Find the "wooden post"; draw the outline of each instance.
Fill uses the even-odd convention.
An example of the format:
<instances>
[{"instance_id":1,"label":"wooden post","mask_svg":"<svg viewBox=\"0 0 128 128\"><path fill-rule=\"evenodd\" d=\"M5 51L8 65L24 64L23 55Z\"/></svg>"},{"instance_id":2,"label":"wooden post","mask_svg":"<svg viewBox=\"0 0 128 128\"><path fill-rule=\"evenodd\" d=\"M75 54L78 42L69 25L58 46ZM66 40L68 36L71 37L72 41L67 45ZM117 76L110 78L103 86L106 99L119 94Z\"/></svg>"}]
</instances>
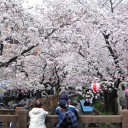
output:
<instances>
[{"instance_id":1,"label":"wooden post","mask_svg":"<svg viewBox=\"0 0 128 128\"><path fill-rule=\"evenodd\" d=\"M27 128L28 118L28 110L22 109L20 109L20 111L19 109L17 113L18 117L18 128Z\"/></svg>"},{"instance_id":2,"label":"wooden post","mask_svg":"<svg viewBox=\"0 0 128 128\"><path fill-rule=\"evenodd\" d=\"M128 110L121 110L122 120L122 128L128 128Z\"/></svg>"}]
</instances>

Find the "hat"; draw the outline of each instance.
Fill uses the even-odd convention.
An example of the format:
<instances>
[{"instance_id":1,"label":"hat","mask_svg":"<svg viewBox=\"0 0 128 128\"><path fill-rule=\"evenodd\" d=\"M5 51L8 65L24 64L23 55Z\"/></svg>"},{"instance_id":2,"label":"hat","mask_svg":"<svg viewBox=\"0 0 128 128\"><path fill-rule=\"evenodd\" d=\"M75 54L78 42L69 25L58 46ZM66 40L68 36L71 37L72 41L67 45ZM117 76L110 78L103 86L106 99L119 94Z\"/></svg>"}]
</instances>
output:
<instances>
[{"instance_id":1,"label":"hat","mask_svg":"<svg viewBox=\"0 0 128 128\"><path fill-rule=\"evenodd\" d=\"M68 101L69 98L67 93L62 93L60 96L59 100L64 100Z\"/></svg>"},{"instance_id":2,"label":"hat","mask_svg":"<svg viewBox=\"0 0 128 128\"><path fill-rule=\"evenodd\" d=\"M59 106L62 108L68 108L68 106L67 101L63 100L62 99L59 103Z\"/></svg>"}]
</instances>

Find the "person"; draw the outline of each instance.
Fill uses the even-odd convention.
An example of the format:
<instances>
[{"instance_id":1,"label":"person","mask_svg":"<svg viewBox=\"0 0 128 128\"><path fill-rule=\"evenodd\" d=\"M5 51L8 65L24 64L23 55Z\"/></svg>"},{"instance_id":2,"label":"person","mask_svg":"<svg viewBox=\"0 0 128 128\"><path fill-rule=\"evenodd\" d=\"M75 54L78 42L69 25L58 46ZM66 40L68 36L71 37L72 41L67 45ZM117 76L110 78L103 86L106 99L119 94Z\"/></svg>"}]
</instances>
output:
<instances>
[{"instance_id":1,"label":"person","mask_svg":"<svg viewBox=\"0 0 128 128\"><path fill-rule=\"evenodd\" d=\"M67 92L63 92L63 94L62 92L59 98L59 101L64 100L68 101L69 97Z\"/></svg>"},{"instance_id":2,"label":"person","mask_svg":"<svg viewBox=\"0 0 128 128\"><path fill-rule=\"evenodd\" d=\"M89 91L88 93L87 91L86 97L85 95L85 99L84 106L91 106L92 104L92 98Z\"/></svg>"},{"instance_id":3,"label":"person","mask_svg":"<svg viewBox=\"0 0 128 128\"><path fill-rule=\"evenodd\" d=\"M71 100L69 98L67 93L63 93L60 97L59 99L59 103L58 104L62 101L66 101L68 105L68 110L70 110L74 113L78 120L78 113L79 113L78 109L74 106L70 104L71 102ZM63 115L63 111L62 113L60 106L58 106L55 111L55 112L58 116L58 119L56 124L55 125L60 121Z\"/></svg>"},{"instance_id":4,"label":"person","mask_svg":"<svg viewBox=\"0 0 128 128\"><path fill-rule=\"evenodd\" d=\"M46 115L49 113L46 111L42 108L41 109L42 105L42 101L41 103L40 99L36 99L33 104L33 107L31 111L29 111L30 122L29 127L30 128L46 128L45 123L45 121Z\"/></svg>"},{"instance_id":5,"label":"person","mask_svg":"<svg viewBox=\"0 0 128 128\"><path fill-rule=\"evenodd\" d=\"M91 106L91 103L89 98L87 96L85 99L84 106Z\"/></svg>"},{"instance_id":6,"label":"person","mask_svg":"<svg viewBox=\"0 0 128 128\"><path fill-rule=\"evenodd\" d=\"M59 103L60 109L63 114L62 117L56 126L56 128L78 128L78 121L75 115L72 111L68 109L68 105L66 101L65 100L61 100Z\"/></svg>"}]
</instances>

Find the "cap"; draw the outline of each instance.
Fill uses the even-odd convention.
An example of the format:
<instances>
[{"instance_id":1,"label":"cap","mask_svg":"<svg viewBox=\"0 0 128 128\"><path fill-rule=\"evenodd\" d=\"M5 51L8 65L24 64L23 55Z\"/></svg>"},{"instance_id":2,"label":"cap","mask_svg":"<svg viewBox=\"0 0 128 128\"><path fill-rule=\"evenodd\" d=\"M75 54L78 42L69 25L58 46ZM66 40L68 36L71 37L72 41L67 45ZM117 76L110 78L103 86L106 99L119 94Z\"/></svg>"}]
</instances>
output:
<instances>
[{"instance_id":1,"label":"cap","mask_svg":"<svg viewBox=\"0 0 128 128\"><path fill-rule=\"evenodd\" d=\"M59 103L59 106L62 108L68 108L68 106L67 101L63 100L62 99Z\"/></svg>"},{"instance_id":2,"label":"cap","mask_svg":"<svg viewBox=\"0 0 128 128\"><path fill-rule=\"evenodd\" d=\"M69 98L67 93L62 93L60 96L59 100L64 100L68 101Z\"/></svg>"}]
</instances>

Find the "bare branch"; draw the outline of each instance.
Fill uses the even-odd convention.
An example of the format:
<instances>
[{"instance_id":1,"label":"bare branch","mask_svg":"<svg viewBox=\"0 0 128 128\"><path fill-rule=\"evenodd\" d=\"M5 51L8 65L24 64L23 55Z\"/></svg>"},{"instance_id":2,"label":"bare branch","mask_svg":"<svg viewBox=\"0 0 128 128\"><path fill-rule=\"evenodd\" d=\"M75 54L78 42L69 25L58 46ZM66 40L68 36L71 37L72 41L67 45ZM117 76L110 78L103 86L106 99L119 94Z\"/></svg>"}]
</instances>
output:
<instances>
[{"instance_id":1,"label":"bare branch","mask_svg":"<svg viewBox=\"0 0 128 128\"><path fill-rule=\"evenodd\" d=\"M123 0L120 0L113 8L113 9L117 7Z\"/></svg>"},{"instance_id":2,"label":"bare branch","mask_svg":"<svg viewBox=\"0 0 128 128\"><path fill-rule=\"evenodd\" d=\"M31 51L31 50L39 45L39 43L38 43L35 45L30 47L22 52L21 55L23 55L28 52Z\"/></svg>"},{"instance_id":3,"label":"bare branch","mask_svg":"<svg viewBox=\"0 0 128 128\"><path fill-rule=\"evenodd\" d=\"M47 38L52 35L55 31L59 29L60 28L55 28L51 31L53 32L50 32L46 37L45 35L45 39L49 39Z\"/></svg>"}]
</instances>

